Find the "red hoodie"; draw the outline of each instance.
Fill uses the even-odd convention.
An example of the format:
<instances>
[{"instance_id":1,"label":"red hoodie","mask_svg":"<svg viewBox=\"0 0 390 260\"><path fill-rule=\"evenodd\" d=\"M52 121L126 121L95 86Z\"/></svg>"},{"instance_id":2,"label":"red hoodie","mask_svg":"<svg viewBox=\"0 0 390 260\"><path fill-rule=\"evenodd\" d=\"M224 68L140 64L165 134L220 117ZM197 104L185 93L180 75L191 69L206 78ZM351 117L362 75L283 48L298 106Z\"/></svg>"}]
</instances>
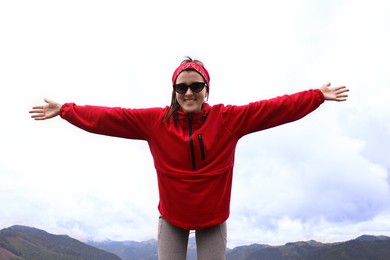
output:
<instances>
[{"instance_id":1,"label":"red hoodie","mask_svg":"<svg viewBox=\"0 0 390 260\"><path fill-rule=\"evenodd\" d=\"M241 106L225 105L220 104L211 106L205 102L200 113L188 114L179 111L177 125L171 118L168 122L163 120L168 107L163 108L129 109L117 107L113 108L93 106L78 106L73 103L67 103L62 106L60 113L61 117L78 127L93 133L125 138L147 140L154 160L154 164L157 174L160 200L158 208L161 214L169 223L188 230L201 229L223 223L229 216L233 169L236 144L241 137L247 134L273 127L300 119L317 108L325 100L320 90L309 90L290 95L286 95Z\"/></svg>"}]
</instances>

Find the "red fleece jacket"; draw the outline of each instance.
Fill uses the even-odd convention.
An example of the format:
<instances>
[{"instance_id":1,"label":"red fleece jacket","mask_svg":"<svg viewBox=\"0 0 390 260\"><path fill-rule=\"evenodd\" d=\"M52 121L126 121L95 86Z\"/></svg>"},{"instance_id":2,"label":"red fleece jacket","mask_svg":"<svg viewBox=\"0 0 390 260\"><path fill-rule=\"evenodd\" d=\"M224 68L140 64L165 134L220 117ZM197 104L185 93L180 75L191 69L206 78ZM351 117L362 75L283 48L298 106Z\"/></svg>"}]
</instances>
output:
<instances>
[{"instance_id":1,"label":"red fleece jacket","mask_svg":"<svg viewBox=\"0 0 390 260\"><path fill-rule=\"evenodd\" d=\"M300 119L317 108L324 101L324 97L320 90L309 90L293 94L255 102L243 106L224 105L220 104L212 106L205 103L201 112L193 114L186 114L179 111L177 125L172 119L168 121L163 120L167 108L128 109L117 107L113 108L93 106L78 106L73 103L66 103L61 107L60 116L76 126L93 133L125 138L147 140L154 160L154 164L157 174L160 200L158 208L162 216L173 225L190 230L205 228L225 222L229 215L235 149L238 141L244 135L269 128Z\"/></svg>"}]
</instances>

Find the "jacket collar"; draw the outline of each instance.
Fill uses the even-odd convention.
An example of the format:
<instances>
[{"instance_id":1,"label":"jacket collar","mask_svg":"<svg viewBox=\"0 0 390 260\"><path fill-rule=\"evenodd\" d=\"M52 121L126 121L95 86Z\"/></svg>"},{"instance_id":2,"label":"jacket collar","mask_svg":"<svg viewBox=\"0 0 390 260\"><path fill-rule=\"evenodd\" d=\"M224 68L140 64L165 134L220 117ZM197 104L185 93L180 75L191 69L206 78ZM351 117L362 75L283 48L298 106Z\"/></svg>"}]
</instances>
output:
<instances>
[{"instance_id":1,"label":"jacket collar","mask_svg":"<svg viewBox=\"0 0 390 260\"><path fill-rule=\"evenodd\" d=\"M178 122L182 129L185 130L189 128L189 120L191 120L192 125L193 129L199 129L205 121L207 118L209 111L211 107L208 103L203 103L201 111L196 113L186 113L181 110L181 109L177 111Z\"/></svg>"}]
</instances>

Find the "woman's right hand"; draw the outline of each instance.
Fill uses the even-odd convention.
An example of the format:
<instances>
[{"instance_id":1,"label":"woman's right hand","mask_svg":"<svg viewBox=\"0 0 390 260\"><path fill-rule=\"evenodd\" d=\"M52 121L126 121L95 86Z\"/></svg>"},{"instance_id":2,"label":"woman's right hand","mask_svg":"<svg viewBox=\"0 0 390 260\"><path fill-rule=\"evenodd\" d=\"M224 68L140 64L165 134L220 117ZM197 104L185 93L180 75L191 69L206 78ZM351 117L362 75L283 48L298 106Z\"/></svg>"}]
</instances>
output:
<instances>
[{"instance_id":1,"label":"woman's right hand","mask_svg":"<svg viewBox=\"0 0 390 260\"><path fill-rule=\"evenodd\" d=\"M44 105L39 106L35 106L28 112L33 115L30 117L36 120L44 120L52 118L58 116L61 108L62 104L60 104L51 100L45 98L44 100L46 104Z\"/></svg>"}]
</instances>

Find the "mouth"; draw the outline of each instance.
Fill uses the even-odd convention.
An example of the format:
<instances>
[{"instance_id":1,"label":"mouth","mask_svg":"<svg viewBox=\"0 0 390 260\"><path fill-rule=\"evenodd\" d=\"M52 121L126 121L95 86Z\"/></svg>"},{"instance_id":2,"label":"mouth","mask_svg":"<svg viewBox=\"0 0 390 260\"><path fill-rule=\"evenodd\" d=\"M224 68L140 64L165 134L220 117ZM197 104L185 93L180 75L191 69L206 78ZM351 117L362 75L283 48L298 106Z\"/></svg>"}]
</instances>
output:
<instances>
[{"instance_id":1,"label":"mouth","mask_svg":"<svg viewBox=\"0 0 390 260\"><path fill-rule=\"evenodd\" d=\"M197 100L194 98L190 99L184 99L184 102L188 102L189 103L194 102Z\"/></svg>"}]
</instances>

